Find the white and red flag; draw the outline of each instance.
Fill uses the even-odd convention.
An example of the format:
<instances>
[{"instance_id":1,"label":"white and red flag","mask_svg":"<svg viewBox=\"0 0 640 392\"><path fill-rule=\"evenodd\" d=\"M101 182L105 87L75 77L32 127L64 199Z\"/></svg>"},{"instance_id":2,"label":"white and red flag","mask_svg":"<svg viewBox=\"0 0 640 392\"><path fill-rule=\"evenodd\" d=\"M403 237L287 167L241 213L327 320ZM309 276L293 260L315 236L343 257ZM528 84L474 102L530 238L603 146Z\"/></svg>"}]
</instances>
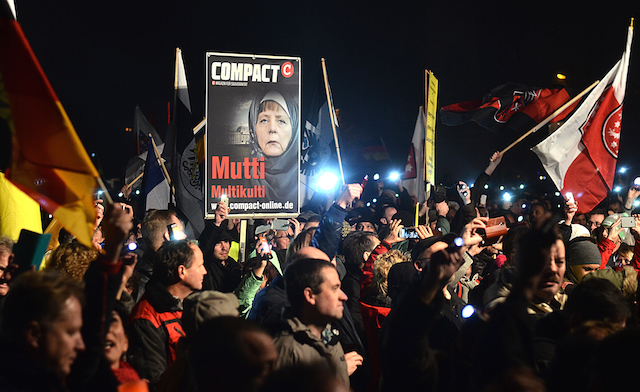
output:
<instances>
[{"instance_id":1,"label":"white and red flag","mask_svg":"<svg viewBox=\"0 0 640 392\"><path fill-rule=\"evenodd\" d=\"M425 152L425 115L422 107L420 107L408 156L403 177L403 186L408 190L409 194L416 196L420 204L425 201Z\"/></svg>"},{"instance_id":2,"label":"white and red flag","mask_svg":"<svg viewBox=\"0 0 640 392\"><path fill-rule=\"evenodd\" d=\"M633 26L629 26L626 48L621 59L592 91L572 116L555 132L532 149L536 153L550 177L562 193L572 192L578 203L578 213L586 213L599 204L612 188L619 149L623 102L625 94L627 75L633 31Z\"/></svg>"}]
</instances>

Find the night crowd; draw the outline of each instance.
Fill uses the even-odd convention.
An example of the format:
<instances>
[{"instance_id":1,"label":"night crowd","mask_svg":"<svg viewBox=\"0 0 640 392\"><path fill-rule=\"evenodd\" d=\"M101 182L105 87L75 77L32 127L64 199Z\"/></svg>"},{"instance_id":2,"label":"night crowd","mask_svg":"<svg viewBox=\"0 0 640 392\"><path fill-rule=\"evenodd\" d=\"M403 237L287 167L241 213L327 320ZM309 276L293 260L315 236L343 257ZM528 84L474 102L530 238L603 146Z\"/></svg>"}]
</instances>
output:
<instances>
[{"instance_id":1,"label":"night crowd","mask_svg":"<svg viewBox=\"0 0 640 392\"><path fill-rule=\"evenodd\" d=\"M502 157L497 152L472 186L461 181L449 193L437 186L423 204L398 182L374 181L375 197L363 201L362 184L347 184L321 204L306 207L297 218L248 220L245 263L240 263L241 222L220 202L199 238L188 238L178 214L170 210L138 211L127 188L118 203L96 202L94 247L86 247L63 229L39 271L17 272L12 239L0 236L0 391L538 391L621 391L638 389L635 361L640 350L637 304L638 274L640 270L640 216L632 214L640 186L631 184L619 194L612 194L589 213L579 214L573 195L562 195L560 209L556 199L524 192L507 201L482 195Z\"/></svg>"}]
</instances>

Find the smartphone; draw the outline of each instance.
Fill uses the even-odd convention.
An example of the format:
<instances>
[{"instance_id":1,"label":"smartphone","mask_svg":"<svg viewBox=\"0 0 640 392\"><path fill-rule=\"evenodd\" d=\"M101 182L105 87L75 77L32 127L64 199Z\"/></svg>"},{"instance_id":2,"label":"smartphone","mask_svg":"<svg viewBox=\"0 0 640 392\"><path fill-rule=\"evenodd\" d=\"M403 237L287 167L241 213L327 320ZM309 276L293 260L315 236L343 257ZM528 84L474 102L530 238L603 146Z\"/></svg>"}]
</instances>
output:
<instances>
[{"instance_id":1,"label":"smartphone","mask_svg":"<svg viewBox=\"0 0 640 392\"><path fill-rule=\"evenodd\" d=\"M416 227L409 227L405 228L400 228L398 236L401 238L413 239L417 239L420 237L419 236L415 228Z\"/></svg>"},{"instance_id":2,"label":"smartphone","mask_svg":"<svg viewBox=\"0 0 640 392\"><path fill-rule=\"evenodd\" d=\"M572 192L566 192L565 195L567 201L572 203L576 203L575 202Z\"/></svg>"},{"instance_id":3,"label":"smartphone","mask_svg":"<svg viewBox=\"0 0 640 392\"><path fill-rule=\"evenodd\" d=\"M290 226L290 222L286 219L274 219L271 226L272 226L273 230L280 231L286 231L288 230Z\"/></svg>"},{"instance_id":4,"label":"smartphone","mask_svg":"<svg viewBox=\"0 0 640 392\"><path fill-rule=\"evenodd\" d=\"M486 194L482 194L480 197L480 203L478 203L482 206L486 206L487 200L487 196Z\"/></svg>"},{"instance_id":5,"label":"smartphone","mask_svg":"<svg viewBox=\"0 0 640 392\"><path fill-rule=\"evenodd\" d=\"M486 229L485 230L485 239L489 239L496 238L507 233L508 229L505 219L502 215L502 217L492 218L488 220Z\"/></svg>"},{"instance_id":6,"label":"smartphone","mask_svg":"<svg viewBox=\"0 0 640 392\"><path fill-rule=\"evenodd\" d=\"M624 228L632 228L636 226L635 219L634 217L622 217L621 220L621 227Z\"/></svg>"},{"instance_id":7,"label":"smartphone","mask_svg":"<svg viewBox=\"0 0 640 392\"><path fill-rule=\"evenodd\" d=\"M22 228L18 241L13 245L14 263L18 265L18 269L14 274L16 275L28 271L35 266L35 270L39 270L41 264L51 238L51 233L39 234Z\"/></svg>"}]
</instances>

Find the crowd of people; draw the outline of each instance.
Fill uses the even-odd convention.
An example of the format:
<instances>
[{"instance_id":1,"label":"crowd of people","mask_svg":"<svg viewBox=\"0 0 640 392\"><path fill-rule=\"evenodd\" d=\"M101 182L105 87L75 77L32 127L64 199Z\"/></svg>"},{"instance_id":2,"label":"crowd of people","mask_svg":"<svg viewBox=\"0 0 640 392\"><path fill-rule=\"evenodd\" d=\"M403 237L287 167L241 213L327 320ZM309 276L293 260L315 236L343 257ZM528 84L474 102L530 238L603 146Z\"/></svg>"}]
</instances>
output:
<instances>
[{"instance_id":1,"label":"crowd of people","mask_svg":"<svg viewBox=\"0 0 640 392\"><path fill-rule=\"evenodd\" d=\"M423 204L398 182L390 185L377 180L375 197L364 201L362 184L348 184L318 210L308 209L283 227L271 219L248 221L246 261L240 260L240 223L221 202L199 238L187 238L181 218L172 210L150 210L138 221L134 205L126 200L112 204L97 201L94 246L86 247L63 229L40 269L17 273L12 239L0 236L0 390L5 391L386 391L614 391L635 389L634 360L640 346L637 305L638 274L640 270L640 216L632 214L640 187L633 184L620 196L614 194L590 212L580 215L575 200L568 194L561 209L543 195L523 195L508 203L481 196L501 158L497 152L471 188L460 180L454 198L437 188Z\"/></svg>"}]
</instances>

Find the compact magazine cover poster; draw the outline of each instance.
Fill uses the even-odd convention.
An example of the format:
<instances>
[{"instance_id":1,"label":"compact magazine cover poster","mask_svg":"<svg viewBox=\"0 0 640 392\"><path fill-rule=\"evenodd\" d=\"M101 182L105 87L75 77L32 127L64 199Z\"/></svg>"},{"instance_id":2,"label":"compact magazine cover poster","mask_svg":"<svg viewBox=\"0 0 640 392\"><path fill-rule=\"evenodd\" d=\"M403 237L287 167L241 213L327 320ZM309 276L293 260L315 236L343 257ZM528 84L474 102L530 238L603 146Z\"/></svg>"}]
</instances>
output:
<instances>
[{"instance_id":1,"label":"compact magazine cover poster","mask_svg":"<svg viewBox=\"0 0 640 392\"><path fill-rule=\"evenodd\" d=\"M300 99L301 81L300 58L279 56L231 54L207 52L206 125L205 206L206 218L212 218L219 201L228 199L229 215L238 218L263 217L294 217L299 213L300 133Z\"/></svg>"}]
</instances>

